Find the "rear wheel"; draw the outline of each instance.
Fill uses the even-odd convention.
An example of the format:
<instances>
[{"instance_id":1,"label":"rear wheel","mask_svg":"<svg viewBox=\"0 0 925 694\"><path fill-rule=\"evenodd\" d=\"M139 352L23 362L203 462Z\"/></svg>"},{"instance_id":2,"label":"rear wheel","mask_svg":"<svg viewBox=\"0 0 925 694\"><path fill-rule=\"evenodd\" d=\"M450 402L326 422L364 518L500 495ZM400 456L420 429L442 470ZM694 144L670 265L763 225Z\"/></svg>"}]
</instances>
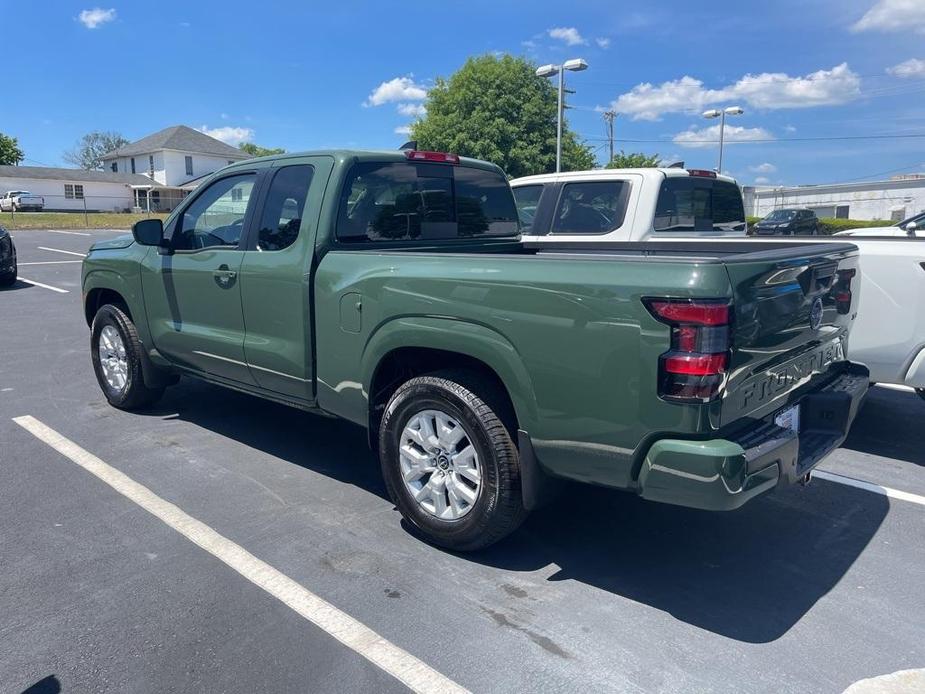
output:
<instances>
[{"instance_id":1,"label":"rear wheel","mask_svg":"<svg viewBox=\"0 0 925 694\"><path fill-rule=\"evenodd\" d=\"M396 391L389 401L380 425L379 446L382 470L390 496L404 517L423 538L436 545L459 551L471 551L491 545L515 530L526 516L522 498L518 452L509 430L502 421L503 409L492 383L470 375L453 372L442 372L409 380Z\"/></svg>"},{"instance_id":2,"label":"rear wheel","mask_svg":"<svg viewBox=\"0 0 925 694\"><path fill-rule=\"evenodd\" d=\"M143 381L141 355L143 349L133 322L120 307L108 303L100 308L94 319L91 331L91 358L98 383L110 404L121 409L136 409L157 401L163 394L165 388L148 388Z\"/></svg>"},{"instance_id":3,"label":"rear wheel","mask_svg":"<svg viewBox=\"0 0 925 694\"><path fill-rule=\"evenodd\" d=\"M15 284L17 278L18 270L16 266L14 265L13 269L6 273L0 274L0 287L9 287Z\"/></svg>"}]
</instances>

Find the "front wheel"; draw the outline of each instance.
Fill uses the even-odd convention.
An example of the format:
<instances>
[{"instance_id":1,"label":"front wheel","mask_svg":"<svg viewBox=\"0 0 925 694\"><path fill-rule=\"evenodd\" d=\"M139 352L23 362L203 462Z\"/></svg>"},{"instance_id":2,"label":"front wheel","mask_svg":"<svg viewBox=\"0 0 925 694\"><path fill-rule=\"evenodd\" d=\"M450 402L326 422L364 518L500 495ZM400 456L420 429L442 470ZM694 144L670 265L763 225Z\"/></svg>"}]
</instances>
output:
<instances>
[{"instance_id":1,"label":"front wheel","mask_svg":"<svg viewBox=\"0 0 925 694\"><path fill-rule=\"evenodd\" d=\"M163 394L165 388L150 388L145 385L143 378L141 356L143 348L138 337L137 330L128 315L118 306L107 304L100 308L93 321L91 332L91 358L98 382L109 403L117 408L129 410L139 408L157 401Z\"/></svg>"},{"instance_id":2,"label":"front wheel","mask_svg":"<svg viewBox=\"0 0 925 694\"><path fill-rule=\"evenodd\" d=\"M513 532L527 516L522 499L519 456L510 431L502 421L504 407L492 383L470 375L454 372L443 372L410 379L394 393L387 404L379 429L379 447L382 470L390 496L403 516L424 539L436 545L458 551L470 551L487 547Z\"/></svg>"},{"instance_id":3,"label":"front wheel","mask_svg":"<svg viewBox=\"0 0 925 694\"><path fill-rule=\"evenodd\" d=\"M0 287L10 287L15 284L17 279L18 271L16 266L14 266L13 269L6 273L0 274Z\"/></svg>"}]
</instances>

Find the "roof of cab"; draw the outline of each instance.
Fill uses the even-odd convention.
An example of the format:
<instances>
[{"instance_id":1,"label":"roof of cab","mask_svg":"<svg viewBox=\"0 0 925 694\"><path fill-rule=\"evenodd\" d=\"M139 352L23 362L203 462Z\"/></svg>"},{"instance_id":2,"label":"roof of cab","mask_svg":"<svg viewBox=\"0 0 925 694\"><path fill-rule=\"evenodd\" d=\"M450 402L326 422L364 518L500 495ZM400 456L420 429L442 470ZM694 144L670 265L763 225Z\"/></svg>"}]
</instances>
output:
<instances>
[{"instance_id":1,"label":"roof of cab","mask_svg":"<svg viewBox=\"0 0 925 694\"><path fill-rule=\"evenodd\" d=\"M334 158L337 162L346 162L352 160L359 162L404 162L409 161L404 150L363 150L341 149L327 149L279 154L238 162L226 168L237 168L246 167L255 161L277 161L312 156L326 156ZM500 167L492 163L481 160L459 156L459 165L495 171L503 173ZM414 162L418 163L434 163L432 162Z\"/></svg>"},{"instance_id":2,"label":"roof of cab","mask_svg":"<svg viewBox=\"0 0 925 694\"><path fill-rule=\"evenodd\" d=\"M563 181L565 182L579 180L605 180L613 178L620 178L627 174L639 175L649 179L660 179L664 177L691 177L690 170L676 167L660 167L653 168L597 169L533 175L514 179L510 182L512 186L547 183ZM735 179L721 174L716 174L715 179L735 183Z\"/></svg>"}]
</instances>

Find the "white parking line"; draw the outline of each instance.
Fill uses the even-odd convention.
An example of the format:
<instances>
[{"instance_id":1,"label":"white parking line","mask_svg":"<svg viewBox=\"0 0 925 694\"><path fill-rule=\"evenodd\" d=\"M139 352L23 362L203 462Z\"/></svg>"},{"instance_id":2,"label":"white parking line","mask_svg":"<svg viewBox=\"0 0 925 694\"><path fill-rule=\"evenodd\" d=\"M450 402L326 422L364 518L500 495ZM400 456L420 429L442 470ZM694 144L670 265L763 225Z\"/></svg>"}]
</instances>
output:
<instances>
[{"instance_id":1,"label":"white parking line","mask_svg":"<svg viewBox=\"0 0 925 694\"><path fill-rule=\"evenodd\" d=\"M69 293L69 290L63 289L49 285L45 284L19 276L18 279L19 280L32 285L50 290L55 292L62 293Z\"/></svg>"},{"instance_id":2,"label":"white parking line","mask_svg":"<svg viewBox=\"0 0 925 694\"><path fill-rule=\"evenodd\" d=\"M88 237L93 235L89 233L80 232L59 230L48 229L44 231L51 233L64 234L73 235L86 236Z\"/></svg>"},{"instance_id":3,"label":"white parking line","mask_svg":"<svg viewBox=\"0 0 925 694\"><path fill-rule=\"evenodd\" d=\"M44 265L57 264L64 264L81 263L84 261L78 260L63 260L61 261L44 261L22 262L17 263L20 266Z\"/></svg>"},{"instance_id":4,"label":"white parking line","mask_svg":"<svg viewBox=\"0 0 925 694\"><path fill-rule=\"evenodd\" d=\"M915 494L887 487L826 471L818 470L813 471L813 477L861 489L886 496L893 499L901 500L920 505L925 506L925 496Z\"/></svg>"},{"instance_id":5,"label":"white parking line","mask_svg":"<svg viewBox=\"0 0 925 694\"><path fill-rule=\"evenodd\" d=\"M86 257L86 254L72 251L58 249L54 248L44 247L39 246L38 249L76 256L82 257Z\"/></svg>"},{"instance_id":6,"label":"white parking line","mask_svg":"<svg viewBox=\"0 0 925 694\"><path fill-rule=\"evenodd\" d=\"M87 471L252 582L342 643L416 692L440 693L467 692L462 687L277 570L251 554L246 550L114 468L31 416L20 416L12 420L58 452Z\"/></svg>"}]
</instances>

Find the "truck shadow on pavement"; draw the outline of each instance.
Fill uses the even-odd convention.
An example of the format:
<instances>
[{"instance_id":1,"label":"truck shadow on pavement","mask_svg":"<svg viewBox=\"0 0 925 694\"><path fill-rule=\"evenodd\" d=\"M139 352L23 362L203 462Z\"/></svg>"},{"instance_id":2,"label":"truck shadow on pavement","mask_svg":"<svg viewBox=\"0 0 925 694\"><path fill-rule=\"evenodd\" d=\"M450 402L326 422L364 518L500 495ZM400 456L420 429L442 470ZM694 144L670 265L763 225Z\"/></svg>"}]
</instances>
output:
<instances>
[{"instance_id":1,"label":"truck shadow on pavement","mask_svg":"<svg viewBox=\"0 0 925 694\"><path fill-rule=\"evenodd\" d=\"M925 419L925 401L914 393L882 388L870 389L863 408L856 419L843 448L883 457L894 458L925 467L925 448L922 444L921 424Z\"/></svg>"},{"instance_id":2,"label":"truck shadow on pavement","mask_svg":"<svg viewBox=\"0 0 925 694\"><path fill-rule=\"evenodd\" d=\"M532 571L552 563L561 568L549 581L575 580L672 614L678 620L729 638L751 643L766 643L780 638L839 582L876 533L890 506L887 497L832 483L814 481L808 488L793 487L759 498L735 512L713 513L647 502L629 494L602 489L570 486L558 503L533 514L517 535L471 559L506 570Z\"/></svg>"},{"instance_id":3,"label":"truck shadow on pavement","mask_svg":"<svg viewBox=\"0 0 925 694\"><path fill-rule=\"evenodd\" d=\"M560 567L549 581L577 581L666 612L686 623L742 642L765 643L780 638L841 580L877 531L890 507L887 497L817 479L807 488L793 487L758 498L735 512L711 513L643 501L630 493L570 484L554 504L533 513L517 533L485 551L457 556L462 560L509 571L546 573L550 564ZM184 420L291 463L388 499L378 464L366 444L365 431L346 422L324 418L185 378L147 415L162 416L176 413Z\"/></svg>"}]
</instances>

